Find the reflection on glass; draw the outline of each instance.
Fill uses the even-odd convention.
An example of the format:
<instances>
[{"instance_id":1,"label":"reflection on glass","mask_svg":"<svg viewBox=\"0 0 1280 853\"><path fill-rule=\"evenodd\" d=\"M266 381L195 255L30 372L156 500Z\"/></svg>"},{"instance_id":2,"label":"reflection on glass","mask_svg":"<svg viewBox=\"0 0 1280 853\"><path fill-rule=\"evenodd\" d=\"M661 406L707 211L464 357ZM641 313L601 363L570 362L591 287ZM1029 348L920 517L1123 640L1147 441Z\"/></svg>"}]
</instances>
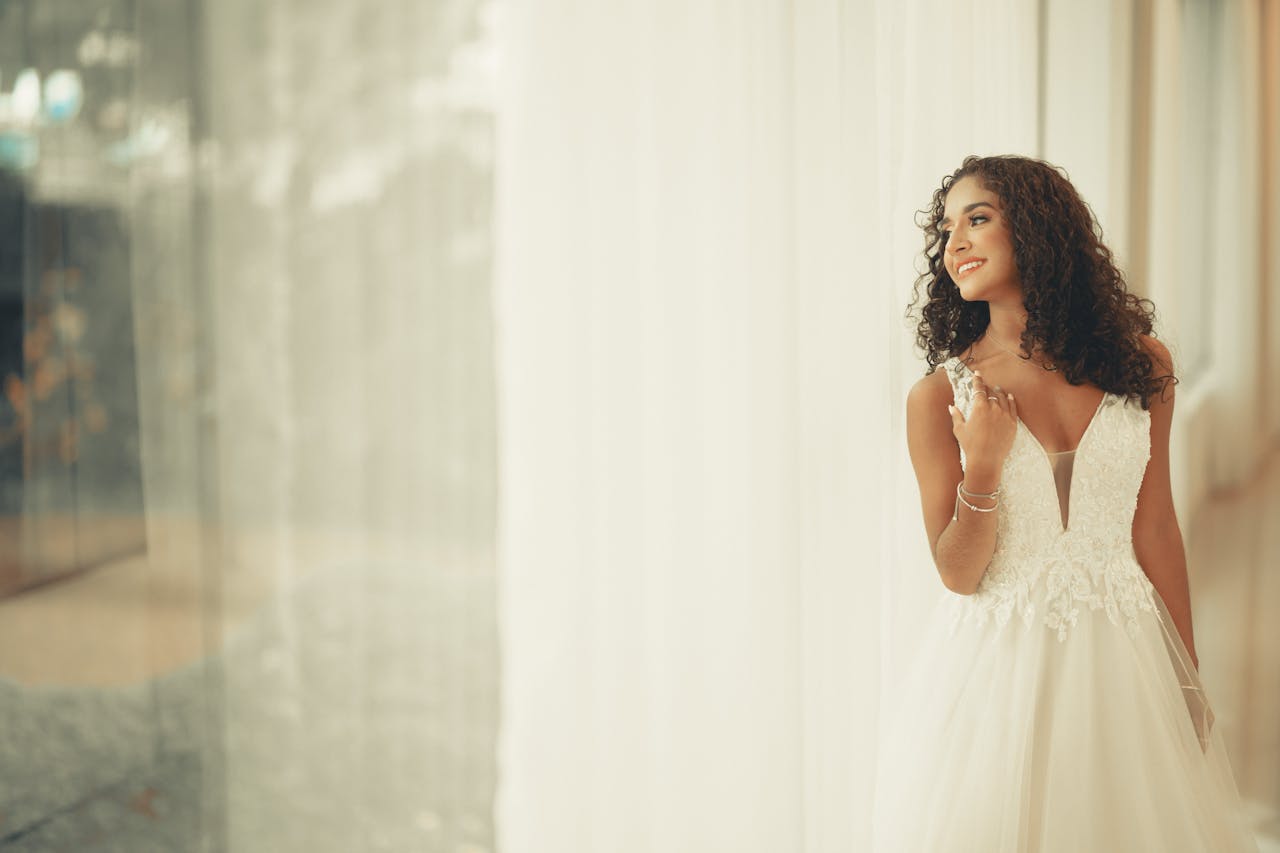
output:
<instances>
[{"instance_id":1,"label":"reflection on glass","mask_svg":"<svg viewBox=\"0 0 1280 853\"><path fill-rule=\"evenodd\" d=\"M0 319L7 333L0 356L0 378L4 392L0 422L0 597L145 549L131 276L133 260L129 226L128 169L110 163L104 154L128 136L93 107L114 101L132 87L132 62L83 66L76 46L129 11L122 3L27 2L0 3L0 170Z\"/></svg>"},{"instance_id":2,"label":"reflection on glass","mask_svg":"<svg viewBox=\"0 0 1280 853\"><path fill-rule=\"evenodd\" d=\"M144 548L132 314L129 287L129 250L120 210L37 202L24 193L13 193L11 180L0 192L1 217L21 227L6 232L26 235L17 252L7 252L9 268L0 285L7 327L18 334L4 352L3 375L7 421L0 439L0 469L5 472L0 510L7 533L0 558L7 569L0 585L0 596Z\"/></svg>"}]
</instances>

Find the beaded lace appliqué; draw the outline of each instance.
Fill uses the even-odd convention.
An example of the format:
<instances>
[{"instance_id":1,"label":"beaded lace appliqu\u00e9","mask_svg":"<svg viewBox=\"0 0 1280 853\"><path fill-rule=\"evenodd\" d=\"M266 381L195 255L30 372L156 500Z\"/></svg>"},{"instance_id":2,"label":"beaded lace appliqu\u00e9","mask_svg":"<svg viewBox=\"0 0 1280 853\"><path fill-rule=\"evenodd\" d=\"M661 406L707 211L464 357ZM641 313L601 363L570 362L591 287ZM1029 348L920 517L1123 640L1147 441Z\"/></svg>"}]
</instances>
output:
<instances>
[{"instance_id":1,"label":"beaded lace appliqu\u00e9","mask_svg":"<svg viewBox=\"0 0 1280 853\"><path fill-rule=\"evenodd\" d=\"M1139 612L1155 612L1154 590L1133 553L1131 530L1139 491L1150 454L1150 414L1138 404L1107 393L1077 449L1070 492L1069 525L1063 529L1051 464L1040 446L1022 424L1004 464L1001 479L1003 495L997 522L997 544L987 571L973 596L955 595L955 627L965 622L1007 624L1015 614L1027 628L1039 618L1063 642L1084 612L1103 610L1110 621L1134 633ZM942 365L950 379L956 404L967 418L973 406L971 371L955 357Z\"/></svg>"}]
</instances>

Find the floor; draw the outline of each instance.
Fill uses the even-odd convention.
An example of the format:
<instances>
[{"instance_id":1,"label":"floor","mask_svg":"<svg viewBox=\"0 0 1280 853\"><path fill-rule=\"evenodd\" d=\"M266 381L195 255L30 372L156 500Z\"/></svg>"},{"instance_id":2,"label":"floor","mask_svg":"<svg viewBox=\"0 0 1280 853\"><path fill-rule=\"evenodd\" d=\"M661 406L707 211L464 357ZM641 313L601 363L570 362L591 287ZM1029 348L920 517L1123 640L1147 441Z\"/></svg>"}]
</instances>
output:
<instances>
[{"instance_id":1,"label":"floor","mask_svg":"<svg viewBox=\"0 0 1280 853\"><path fill-rule=\"evenodd\" d=\"M300 582L319 567L368 558L384 562L402 560L409 548L371 542L365 532L335 529L292 531L244 525L217 533L187 515L149 517L146 552L131 555L11 597L0 597L0 677L26 685L91 686L108 687L134 685L202 660L223 635L246 623L281 589Z\"/></svg>"},{"instance_id":2,"label":"floor","mask_svg":"<svg viewBox=\"0 0 1280 853\"><path fill-rule=\"evenodd\" d=\"M6 853L194 851L405 851L489 853L493 848L492 806L495 791L498 669L491 557L468 561L416 548L375 546L367 532L315 534L241 531L216 543L222 560L216 588L180 554L192 555L202 539L174 523L152 538L153 551L0 602L0 847Z\"/></svg>"},{"instance_id":3,"label":"floor","mask_svg":"<svg viewBox=\"0 0 1280 853\"><path fill-rule=\"evenodd\" d=\"M1232 761L1237 784L1253 818L1262 853L1280 853L1280 618L1280 517L1280 451L1267 460L1252 483L1234 493L1217 495L1186 535L1195 633L1202 680L1219 708L1218 716Z\"/></svg>"}]
</instances>

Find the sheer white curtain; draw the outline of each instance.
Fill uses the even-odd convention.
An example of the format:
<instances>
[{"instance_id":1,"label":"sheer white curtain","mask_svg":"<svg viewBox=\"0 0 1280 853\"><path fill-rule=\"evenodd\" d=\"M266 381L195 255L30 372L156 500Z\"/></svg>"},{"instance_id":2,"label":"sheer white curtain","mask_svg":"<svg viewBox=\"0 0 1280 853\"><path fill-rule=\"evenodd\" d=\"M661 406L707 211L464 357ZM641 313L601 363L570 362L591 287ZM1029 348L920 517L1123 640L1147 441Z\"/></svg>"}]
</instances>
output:
<instances>
[{"instance_id":1,"label":"sheer white curtain","mask_svg":"<svg viewBox=\"0 0 1280 853\"><path fill-rule=\"evenodd\" d=\"M497 830L504 851L855 850L866 842L882 675L891 675L910 643L909 614L935 589L903 438L903 392L919 372L902 318L920 242L912 220L940 178L971 151L1033 151L1036 131L1035 16L1024 4L620 2L602 8L560 1L512 8L503 26L498 139L499 613L503 670Z\"/></svg>"},{"instance_id":2,"label":"sheer white curtain","mask_svg":"<svg viewBox=\"0 0 1280 853\"><path fill-rule=\"evenodd\" d=\"M293 3L255 2L201 3L200 35L198 261L188 325L153 324L139 340L143 361L169 365L187 384L152 382L143 387L149 520L175 563L199 574L198 623L206 657L154 681L167 702L160 751L199 754L199 778L156 785L171 802L197 801L203 849L305 851L491 849L497 664L493 617L493 349L489 297L492 166L491 47L486 2ZM175 410L191 418L182 442L160 433ZM155 572L155 597L176 598L173 572ZM186 850L199 842L184 813L177 823ZM195 519L164 541L169 514Z\"/></svg>"},{"instance_id":3,"label":"sheer white curtain","mask_svg":"<svg viewBox=\"0 0 1280 853\"><path fill-rule=\"evenodd\" d=\"M504 630L503 728L497 822L503 850L790 849L802 831L800 541L796 303L793 263L788 17L780 4L565 4L512 8L499 122L498 261L500 622Z\"/></svg>"}]
</instances>

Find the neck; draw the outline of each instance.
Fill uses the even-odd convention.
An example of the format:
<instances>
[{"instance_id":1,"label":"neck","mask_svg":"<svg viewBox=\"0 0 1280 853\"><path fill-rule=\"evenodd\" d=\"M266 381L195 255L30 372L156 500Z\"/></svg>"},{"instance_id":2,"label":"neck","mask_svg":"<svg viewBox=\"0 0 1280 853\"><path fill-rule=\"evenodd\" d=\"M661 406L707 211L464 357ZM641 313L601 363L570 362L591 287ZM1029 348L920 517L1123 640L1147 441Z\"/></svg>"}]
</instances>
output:
<instances>
[{"instance_id":1,"label":"neck","mask_svg":"<svg viewBox=\"0 0 1280 853\"><path fill-rule=\"evenodd\" d=\"M1007 306L993 303L989 303L990 321L988 331L1001 345L1016 354L1022 352L1021 337L1026 327L1027 313L1021 304L1014 306Z\"/></svg>"}]
</instances>

